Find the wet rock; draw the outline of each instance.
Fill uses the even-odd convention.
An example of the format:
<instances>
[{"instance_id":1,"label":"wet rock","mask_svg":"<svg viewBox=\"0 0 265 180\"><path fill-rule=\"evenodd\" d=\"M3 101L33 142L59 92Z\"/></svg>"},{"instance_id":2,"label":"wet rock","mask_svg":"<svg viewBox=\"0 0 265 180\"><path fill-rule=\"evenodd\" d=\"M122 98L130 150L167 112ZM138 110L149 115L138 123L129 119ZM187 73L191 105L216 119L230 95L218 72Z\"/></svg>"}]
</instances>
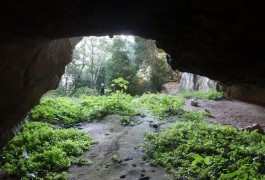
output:
<instances>
[{"instance_id":1,"label":"wet rock","mask_svg":"<svg viewBox=\"0 0 265 180\"><path fill-rule=\"evenodd\" d=\"M139 180L149 180L151 178L149 177L141 177L143 178L139 178Z\"/></svg>"},{"instance_id":2,"label":"wet rock","mask_svg":"<svg viewBox=\"0 0 265 180\"><path fill-rule=\"evenodd\" d=\"M151 123L150 126L153 128L158 128L159 126L159 125L155 123Z\"/></svg>"},{"instance_id":3,"label":"wet rock","mask_svg":"<svg viewBox=\"0 0 265 180\"><path fill-rule=\"evenodd\" d=\"M124 159L124 161L134 160L132 159L134 158L128 158Z\"/></svg>"},{"instance_id":4,"label":"wet rock","mask_svg":"<svg viewBox=\"0 0 265 180\"><path fill-rule=\"evenodd\" d=\"M126 178L126 175L121 175L120 178L122 179Z\"/></svg>"}]
</instances>

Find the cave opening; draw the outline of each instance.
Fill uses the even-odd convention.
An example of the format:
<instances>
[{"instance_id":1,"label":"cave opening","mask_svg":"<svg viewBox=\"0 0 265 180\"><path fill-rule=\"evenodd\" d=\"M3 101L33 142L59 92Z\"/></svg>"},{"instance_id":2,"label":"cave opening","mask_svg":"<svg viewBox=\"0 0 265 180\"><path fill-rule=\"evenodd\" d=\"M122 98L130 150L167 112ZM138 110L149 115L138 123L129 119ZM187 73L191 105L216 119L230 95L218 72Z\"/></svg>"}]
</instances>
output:
<instances>
[{"instance_id":1,"label":"cave opening","mask_svg":"<svg viewBox=\"0 0 265 180\"><path fill-rule=\"evenodd\" d=\"M264 29L265 25L264 17L265 13L262 1L245 2L241 1L185 1L181 0L173 1L95 1L75 0L41 1L29 2L12 0L2 2L0 8L1 13L0 36L0 113L1 117L0 132L0 147L4 147L13 136L22 120L32 108L37 106L29 113L31 120L43 118L43 122L26 122L21 130L0 155L0 178L53 179L145 179L264 179L264 138L262 134L264 129L264 107L246 102L239 101L238 99L264 103L265 73L264 53L265 43ZM161 58L169 62L173 69L194 74L185 74L186 78L180 85L194 83L189 88L200 89L195 82L202 75L221 82L223 89L229 94L228 99L224 94L217 92L204 93L190 92L181 93L181 96L158 93L132 96L127 93L137 87L123 78L116 78L108 93L106 87L104 96L88 96L81 93L95 93L86 87L75 95L80 97L43 97L40 104L36 106L43 94L49 90L57 87L67 65L71 60L73 47L80 39L70 37L112 35L123 33L122 32L156 40L157 46L169 54ZM144 147L137 145L132 149L135 143L144 139ZM158 77L153 76L152 82L160 81L163 74ZM152 85L143 83L151 92L155 89ZM175 87L175 83L165 83L165 88ZM81 72L79 84L83 84L84 74ZM83 120L96 119L86 125ZM95 89L95 85L88 83L84 85ZM102 79L98 84L110 85ZM90 137L85 133L81 133L81 129L89 132ZM208 100L209 98L222 99L218 101ZM144 159L138 159L141 154L145 154ZM73 92L66 88L65 94ZM152 131L143 138L143 133ZM115 174L111 173L116 169L120 170ZM83 158L75 158L83 153ZM35 147L40 148L36 154ZM46 122L51 120L52 126ZM73 125L78 129L72 130ZM97 144L92 140L99 140ZM74 165L68 169L69 164ZM76 123L76 119L82 124Z\"/></svg>"},{"instance_id":2,"label":"cave opening","mask_svg":"<svg viewBox=\"0 0 265 180\"><path fill-rule=\"evenodd\" d=\"M30 111L20 130L1 153L0 177L6 179L30 178L71 179L79 178L84 179L122 179L126 178L147 179L170 179L186 177L188 172L180 169L185 168L194 173L190 177L209 178L239 176L238 171L245 176L262 178L264 174L263 147L264 135L264 107L233 99L220 89L224 88L218 82L203 76L171 69L168 63L170 57L162 50L157 48L154 40L148 40L140 37L120 35L111 38L107 36L101 37L90 36L71 41L76 45L72 55L72 60L67 66L57 89L48 92L42 97L41 102ZM236 160L230 163L236 164L240 161L243 165L238 168L226 170L227 164L225 160L232 155ZM206 168L210 166L220 166L219 159L222 154L228 154L222 158L222 168L213 171ZM244 151L244 154L237 153L243 146L247 149L252 148L251 151ZM100 91L104 83L104 93ZM196 171L199 167L203 171ZM154 164L160 166L153 166L148 163ZM189 165L183 162L189 161ZM243 172L244 167L247 171Z\"/></svg>"}]
</instances>

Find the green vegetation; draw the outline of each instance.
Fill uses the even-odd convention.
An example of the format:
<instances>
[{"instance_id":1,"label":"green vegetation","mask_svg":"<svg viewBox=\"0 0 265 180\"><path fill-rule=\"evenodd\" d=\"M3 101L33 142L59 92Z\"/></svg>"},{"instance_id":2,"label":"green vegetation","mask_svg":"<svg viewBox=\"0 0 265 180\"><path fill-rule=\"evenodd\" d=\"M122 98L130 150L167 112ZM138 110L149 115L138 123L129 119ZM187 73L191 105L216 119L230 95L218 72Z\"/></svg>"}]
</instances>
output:
<instances>
[{"instance_id":1,"label":"green vegetation","mask_svg":"<svg viewBox=\"0 0 265 180\"><path fill-rule=\"evenodd\" d=\"M88 96L84 95L83 91L74 98L64 97L55 97L55 94L50 94L42 99L41 103L32 110L29 115L33 121L41 121L39 122L27 122L23 125L21 130L14 139L10 142L8 147L2 154L5 158L2 167L7 174L14 174L26 179L66 179L68 174L64 171L72 164L89 164L89 160L75 157L82 154L84 150L90 149L93 142L85 132L74 129L53 128L49 123L54 124L69 124L86 121L89 122L95 119L99 119L110 114L119 114L121 123L125 125L134 125L138 122L132 122L132 117L140 114L144 110L151 112L162 121L171 116L176 116L178 122L172 127L167 130L160 132L147 134L145 138L144 145L146 152L146 160L153 164L162 166L166 168L177 177L184 176L189 178L212 179L221 178L225 179L234 178L255 177L262 178L265 176L258 172L264 171L261 167L265 165L264 160L265 148L264 137L255 133L240 132L229 126L222 126L206 124L203 119L211 114L206 112L190 112L184 111L182 107L185 101L186 93L177 96L164 94L147 94L137 97L124 93L128 86L128 82L122 78L118 78L113 81L113 92L108 96ZM218 97L209 92L204 93L199 93L201 98L206 98ZM111 158L115 162L119 157L114 153Z\"/></svg>"},{"instance_id":2,"label":"green vegetation","mask_svg":"<svg viewBox=\"0 0 265 180\"><path fill-rule=\"evenodd\" d=\"M31 118L35 121L43 121L55 124L70 124L87 121L88 122L98 118L101 118L109 114L117 114L121 115L121 123L125 125L133 125L136 123L131 121L131 117L139 114L132 102L133 98L131 95L123 93L123 90L127 89L128 82L122 78L117 79L113 80L113 86L117 88L115 88L116 93L113 93L109 96L82 96L82 98L72 98L64 97L50 98L48 97L43 99L40 104L35 107L30 113ZM117 90L118 87L121 90Z\"/></svg>"},{"instance_id":3,"label":"green vegetation","mask_svg":"<svg viewBox=\"0 0 265 180\"><path fill-rule=\"evenodd\" d=\"M43 121L51 123L57 123L72 124L72 123L84 121L89 118L89 114L82 108L80 103L79 103L74 99L66 97L58 97L56 98L46 98L42 99L41 103L34 108L30 113L31 118L35 121Z\"/></svg>"},{"instance_id":4,"label":"green vegetation","mask_svg":"<svg viewBox=\"0 0 265 180\"><path fill-rule=\"evenodd\" d=\"M118 114L122 116L121 121L122 119L122 124L131 124L130 118L135 115L138 114L135 108L131 102L132 102L133 97L127 94L121 93L115 93L110 96L87 96L82 99L73 99L64 97L60 97L52 99L48 98L44 98L39 105L38 105L32 110L30 114L31 118L35 121L43 121L56 124L70 124L79 122L90 121L95 119L104 117L105 115L112 114Z\"/></svg>"},{"instance_id":5,"label":"green vegetation","mask_svg":"<svg viewBox=\"0 0 265 180\"><path fill-rule=\"evenodd\" d=\"M207 100L218 100L226 98L226 96L223 92L219 92L214 90L211 90L206 92L200 91L183 91L181 94L183 98L193 98Z\"/></svg>"},{"instance_id":6,"label":"green vegetation","mask_svg":"<svg viewBox=\"0 0 265 180\"><path fill-rule=\"evenodd\" d=\"M183 117L189 119L195 116L194 119L201 119L208 114L197 112L199 113L191 112L185 113L182 107L184 103L184 97L188 96L186 94L182 94L178 96L162 94L145 94L135 99L130 95L122 92L127 88L127 81L121 78L116 80L112 85L116 87L115 89L116 93L113 93L109 96L82 96L82 98L70 98L64 97L50 98L48 97L43 99L40 104L33 109L30 114L31 118L35 121L43 121L56 124L59 123L70 124L74 123L87 121L88 122L98 118L101 118L109 114L117 114L121 115L121 120L122 124L132 125L135 124L131 121L131 117L139 114L140 110L147 109L153 112L157 117L161 119L174 115L179 115L179 117ZM221 94L218 92L199 92L200 96L205 98L208 97L209 99L211 94ZM117 90L118 87L121 90Z\"/></svg>"},{"instance_id":7,"label":"green vegetation","mask_svg":"<svg viewBox=\"0 0 265 180\"><path fill-rule=\"evenodd\" d=\"M117 154L113 154L111 157L112 160L114 161L118 161L118 157L119 158Z\"/></svg>"},{"instance_id":8,"label":"green vegetation","mask_svg":"<svg viewBox=\"0 0 265 180\"><path fill-rule=\"evenodd\" d=\"M138 99L137 103L139 107L147 109L155 113L156 116L161 119L170 116L175 115L179 115L183 114L184 110L183 111L182 107L184 103L184 99L179 96L170 95L164 94L144 94Z\"/></svg>"},{"instance_id":9,"label":"green vegetation","mask_svg":"<svg viewBox=\"0 0 265 180\"><path fill-rule=\"evenodd\" d=\"M159 165L164 167L178 178L185 177L189 179L261 179L265 179L265 171L264 173L265 159L265 136L259 134L255 132L241 132L230 126L224 126L209 124L202 122L178 122L173 127L161 132L153 132L146 135L145 138L144 147L146 151L146 160L155 165Z\"/></svg>"},{"instance_id":10,"label":"green vegetation","mask_svg":"<svg viewBox=\"0 0 265 180\"><path fill-rule=\"evenodd\" d=\"M112 38L106 37L95 37L91 36L89 37L85 37L77 44L73 54L72 62L68 64L64 75L63 76L58 89L53 92L61 96L71 96L78 97L82 94L91 95L97 95L101 83L104 83L106 88L112 88L113 80L122 77L129 82L126 92L132 94L132 95L141 94L145 92L161 92L163 84L171 80L175 80L176 74L179 78L179 72L173 71L167 63L166 54L163 50L157 48L154 40L147 40L139 37L127 36L115 36Z\"/></svg>"},{"instance_id":11,"label":"green vegetation","mask_svg":"<svg viewBox=\"0 0 265 180\"><path fill-rule=\"evenodd\" d=\"M72 164L87 164L91 161L75 157L82 154L84 150L90 149L93 143L92 138L83 131L79 131L78 129L70 128L72 129L53 128L50 124L42 122L25 122L20 131L9 143L8 148L3 153L5 160L2 167L7 174L17 175L26 179L40 179L44 178L49 179L66 179L67 172L61 172L65 170Z\"/></svg>"}]
</instances>

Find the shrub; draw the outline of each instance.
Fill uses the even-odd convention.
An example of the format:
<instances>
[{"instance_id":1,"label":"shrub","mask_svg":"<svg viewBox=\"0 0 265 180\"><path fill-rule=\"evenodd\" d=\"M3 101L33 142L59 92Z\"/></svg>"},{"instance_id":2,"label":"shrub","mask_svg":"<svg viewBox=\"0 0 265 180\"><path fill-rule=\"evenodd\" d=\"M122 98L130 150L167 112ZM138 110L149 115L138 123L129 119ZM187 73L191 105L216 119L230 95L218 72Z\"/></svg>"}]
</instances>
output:
<instances>
[{"instance_id":1,"label":"shrub","mask_svg":"<svg viewBox=\"0 0 265 180\"><path fill-rule=\"evenodd\" d=\"M94 142L92 140L85 132L80 130L71 128L72 129L53 128L50 124L42 122L26 122L22 127L20 132L10 141L7 149L3 151L3 155L5 158L2 167L7 174L16 175L26 178L26 177L34 179L44 178L47 174L47 179L57 175L57 173L65 170L72 164L81 161L74 156L82 154L84 150L89 150Z\"/></svg>"},{"instance_id":2,"label":"shrub","mask_svg":"<svg viewBox=\"0 0 265 180\"><path fill-rule=\"evenodd\" d=\"M30 113L31 118L35 121L43 121L51 123L60 123L69 124L77 122L86 121L89 117L89 115L84 111L83 111L81 105L76 102L73 99L65 97L60 97L52 99L48 98L44 98L39 105L36 106Z\"/></svg>"},{"instance_id":3,"label":"shrub","mask_svg":"<svg viewBox=\"0 0 265 180\"><path fill-rule=\"evenodd\" d=\"M201 91L183 91L180 95L184 98L194 98L206 100L219 100L225 98L226 98L226 97L225 93L216 91L215 90L211 90L209 91L205 91L207 92Z\"/></svg>"},{"instance_id":4,"label":"shrub","mask_svg":"<svg viewBox=\"0 0 265 180\"><path fill-rule=\"evenodd\" d=\"M69 124L86 121L90 121L94 119L101 118L109 114L118 114L122 116L121 120L122 119L128 119L122 122L124 124L131 124L130 118L135 115L138 114L135 107L133 106L132 101L133 97L127 94L119 92L120 93L114 93L110 96L85 96L82 100L78 99L63 97L59 97L54 99L44 98L39 105L36 106L30 113L31 118L35 121L43 121L56 124L59 123Z\"/></svg>"},{"instance_id":5,"label":"shrub","mask_svg":"<svg viewBox=\"0 0 265 180\"><path fill-rule=\"evenodd\" d=\"M162 118L174 115L179 115L183 113L184 112L182 108L182 107L184 103L184 99L179 96L170 95L162 94L145 94L139 98L136 103L137 103L139 107L143 108L148 109L155 113L157 117Z\"/></svg>"},{"instance_id":6,"label":"shrub","mask_svg":"<svg viewBox=\"0 0 265 180\"><path fill-rule=\"evenodd\" d=\"M77 97L88 96L93 96L98 95L98 94L97 90L86 87L81 87L80 89L79 87L73 95L73 97Z\"/></svg>"},{"instance_id":7,"label":"shrub","mask_svg":"<svg viewBox=\"0 0 265 180\"><path fill-rule=\"evenodd\" d=\"M223 126L211 124L194 122L177 122L173 127L161 132L153 132L146 135L144 141L144 146L146 153L145 159L154 165L159 165L165 167L170 172L179 178L185 177L189 179L265 179L265 172L264 168L265 164L265 142L265 136L259 134L255 132L250 132L246 131L240 132L230 126Z\"/></svg>"}]
</instances>

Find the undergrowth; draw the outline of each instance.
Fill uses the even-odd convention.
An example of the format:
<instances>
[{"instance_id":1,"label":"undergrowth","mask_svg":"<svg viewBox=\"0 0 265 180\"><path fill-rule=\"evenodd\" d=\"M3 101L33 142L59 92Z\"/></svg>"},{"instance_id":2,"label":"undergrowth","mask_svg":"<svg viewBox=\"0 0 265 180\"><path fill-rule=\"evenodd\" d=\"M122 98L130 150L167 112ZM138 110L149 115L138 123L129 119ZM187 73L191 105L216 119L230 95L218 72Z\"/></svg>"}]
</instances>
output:
<instances>
[{"instance_id":1,"label":"undergrowth","mask_svg":"<svg viewBox=\"0 0 265 180\"><path fill-rule=\"evenodd\" d=\"M182 97L178 96L163 94L143 94L136 102L136 106L140 107L142 109L147 109L153 112L157 117L161 119L167 117L174 115L180 115L184 113L184 110L182 109L183 103L184 105L184 100Z\"/></svg>"},{"instance_id":2,"label":"undergrowth","mask_svg":"<svg viewBox=\"0 0 265 180\"><path fill-rule=\"evenodd\" d=\"M145 159L154 165L159 165L165 167L169 172L173 174L179 179L241 179L245 180L250 179L265 179L265 136L259 134L255 132L251 132L245 131L241 132L230 126L223 126L199 122L189 121L187 122L178 122L173 127L161 132L153 132L146 135L144 141L144 148L146 152Z\"/></svg>"},{"instance_id":3,"label":"undergrowth","mask_svg":"<svg viewBox=\"0 0 265 180\"><path fill-rule=\"evenodd\" d=\"M109 96L83 96L82 98L78 99L64 97L52 98L54 99L47 98L43 99L40 104L35 107L30 113L31 118L35 121L43 121L56 124L61 123L66 124L70 124L87 121L88 122L94 119L101 118L109 114L117 114L121 115L121 123L126 124L133 125L134 122L131 121L131 117L135 115L139 114L131 102L132 102L133 97L127 94L123 93L114 93Z\"/></svg>"},{"instance_id":4,"label":"undergrowth","mask_svg":"<svg viewBox=\"0 0 265 180\"><path fill-rule=\"evenodd\" d=\"M207 100L218 100L226 98L226 94L222 92L219 92L215 90L210 90L205 92L203 91L184 91L179 94L184 98L193 98Z\"/></svg>"},{"instance_id":5,"label":"undergrowth","mask_svg":"<svg viewBox=\"0 0 265 180\"><path fill-rule=\"evenodd\" d=\"M65 171L71 164L89 164L91 160L88 160L76 157L82 154L84 150L90 149L93 143L92 138L83 131L73 128L67 129L57 128L53 128L50 124L42 122L25 122L20 131L9 143L7 149L3 151L2 155L5 160L2 165L2 167L7 174L16 175L25 179L66 179L67 174Z\"/></svg>"}]
</instances>

